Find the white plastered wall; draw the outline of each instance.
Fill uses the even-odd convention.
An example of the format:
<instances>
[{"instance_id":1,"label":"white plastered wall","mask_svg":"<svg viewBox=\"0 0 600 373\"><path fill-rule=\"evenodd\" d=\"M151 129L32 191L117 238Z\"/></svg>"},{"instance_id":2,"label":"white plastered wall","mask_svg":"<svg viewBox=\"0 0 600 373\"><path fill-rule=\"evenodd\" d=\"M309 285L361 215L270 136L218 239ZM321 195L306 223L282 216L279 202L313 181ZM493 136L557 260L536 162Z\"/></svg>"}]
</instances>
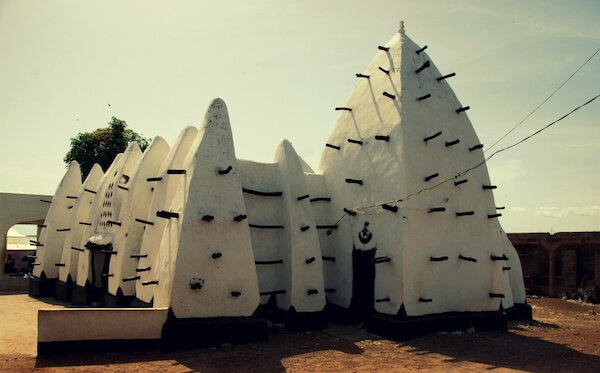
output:
<instances>
[{"instance_id":1,"label":"white plastered wall","mask_svg":"<svg viewBox=\"0 0 600 373\"><path fill-rule=\"evenodd\" d=\"M135 283L131 281L123 282L123 278L135 277L138 259L131 257L139 254L145 226L134 220L136 216L147 216L154 189L154 183L146 181L150 177L155 176L169 151L169 147L165 140L160 137L155 137L143 154L132 174L128 189L119 214L119 221L122 225L114 227L114 235L113 250L117 253L111 257L108 282L108 292L116 296L119 288L124 296L133 296L135 292Z\"/></svg>"},{"instance_id":2,"label":"white plastered wall","mask_svg":"<svg viewBox=\"0 0 600 373\"><path fill-rule=\"evenodd\" d=\"M265 305L271 297L268 293L286 291L275 295L278 306L287 309L291 305L289 285L285 275L288 262L287 253L281 251L285 243L284 221L282 189L279 173L279 166L275 163L261 163L238 159L236 163L242 182L242 187L246 190L243 194L245 208L249 223L258 227L250 227L250 234L253 251L256 263L256 269L260 292L267 294L261 296L261 303ZM283 228L261 228L257 226L283 226ZM258 195L252 192L268 193L272 195Z\"/></svg>"},{"instance_id":3,"label":"white plastered wall","mask_svg":"<svg viewBox=\"0 0 600 373\"><path fill-rule=\"evenodd\" d=\"M305 182L302 164L300 159L290 143L285 139L277 148L275 159L278 165L283 194L283 211L285 219L285 242L281 247L282 257L288 259L284 263L287 290L290 294L290 304L281 305L284 310L292 306L298 312L314 312L321 311L325 305L325 298L323 274L323 266L320 246L315 219L311 208L308 189Z\"/></svg>"},{"instance_id":4,"label":"white plastered wall","mask_svg":"<svg viewBox=\"0 0 600 373\"><path fill-rule=\"evenodd\" d=\"M122 166L124 155L120 152L115 158L108 169L104 174L96 190L93 190L94 199L89 216L89 221L80 221L77 223L83 226L83 231L81 235L81 240L77 246L84 251L79 252L77 270L77 278L76 282L78 286L82 287L91 282L91 252L84 247L88 242L89 237L90 237L99 218L103 207L105 193L111 180L114 175ZM75 241L72 246L75 246Z\"/></svg>"},{"instance_id":5,"label":"white plastered wall","mask_svg":"<svg viewBox=\"0 0 600 373\"><path fill-rule=\"evenodd\" d=\"M235 168L236 161L227 108L222 100L214 99L209 108L197 139L191 149L187 184L181 183L173 206L185 206L180 211L169 210L179 216L171 219L163 238L156 266L160 266L154 296L154 304L158 307L171 307L177 318L250 316L259 304L259 292L247 218L234 221L235 216L246 216L242 193L240 176ZM201 219L208 214L214 218L209 221ZM233 167L225 174L218 173L227 169ZM186 196L184 204L179 201ZM160 256L168 251L164 259Z\"/></svg>"},{"instance_id":6,"label":"white plastered wall","mask_svg":"<svg viewBox=\"0 0 600 373\"><path fill-rule=\"evenodd\" d=\"M358 245L357 233L366 220L375 240L370 245L377 248L377 257L391 257L390 261L376 264L375 299L390 299L374 305L378 312L396 314L403 303L409 316L452 311L475 311L498 310L500 301L489 294L502 294L504 307L512 306L512 293L505 261L492 261L491 256L506 254L515 267L520 267L513 248L511 253L497 219L487 217L496 213L492 191L481 187L490 183L485 165L470 172L466 177L470 182L454 186L454 180L410 198L404 197L430 187L482 161L481 149L468 150L479 143L473 128L465 114L455 112L461 105L445 80L436 80L442 75L432 64L419 73L415 72L429 59L426 53L415 53L420 48L403 34L397 34L385 46L388 50L380 50L364 73L370 78L358 78L355 88L344 106L352 110L341 111L334 130L327 143L340 148L327 147L323 153L320 168L333 199L329 205L331 216L342 216L344 207L357 212L355 216L347 215L338 224L338 228L322 241L323 252L335 252L335 266L342 278L340 290L328 299L343 307L348 307L352 289L352 273L351 250ZM399 209L395 213L378 206L385 202ZM512 288L518 289L523 282L515 274ZM362 185L344 182L348 178L362 181ZM457 212L474 211L474 215L456 216ZM460 259L459 255L477 259L476 263ZM429 208L446 208L443 212L430 213ZM430 259L447 256L449 260L436 262ZM426 142L425 138L440 131L440 135ZM333 269L325 264L326 272ZM426 181L426 177L439 174ZM377 207L360 209L365 206Z\"/></svg>"},{"instance_id":7,"label":"white plastered wall","mask_svg":"<svg viewBox=\"0 0 600 373\"><path fill-rule=\"evenodd\" d=\"M154 287L141 285L144 282L153 280L158 277L158 266L153 264L157 262L162 238L166 225L171 224L171 220L157 219L156 212L160 210L168 210L173 207L173 203L180 181L187 178L186 174L169 174L169 170L188 170L186 162L190 149L198 134L198 130L193 127L186 127L178 137L155 177L161 179L151 182L155 188L147 215L133 217L138 219L136 223L145 226L140 253L140 257L137 264L138 269L150 268L150 270L137 273L139 280L127 280L126 282L134 281L136 297L149 304L154 296ZM132 275L129 279L137 277Z\"/></svg>"},{"instance_id":8,"label":"white plastered wall","mask_svg":"<svg viewBox=\"0 0 600 373\"><path fill-rule=\"evenodd\" d=\"M78 194L78 197L74 204L71 215L69 226L70 230L66 235L62 251L61 262L65 265L59 269L59 280L66 283L70 277L72 282L76 282L79 254L83 248L79 247L84 229L84 225L79 224L79 222L89 221L91 212L95 197L94 191L96 191L104 174L101 168L98 164L94 164L83 184Z\"/></svg>"},{"instance_id":9,"label":"white plastered wall","mask_svg":"<svg viewBox=\"0 0 600 373\"><path fill-rule=\"evenodd\" d=\"M47 214L44 225L40 234L39 243L36 254L37 257L32 274L36 277L40 277L42 273L49 279L57 279L59 274L59 267L55 265L60 263L65 237L69 230L69 223L73 205L81 187L81 176L79 164L74 160L69 164L68 169L56 190Z\"/></svg>"}]
</instances>

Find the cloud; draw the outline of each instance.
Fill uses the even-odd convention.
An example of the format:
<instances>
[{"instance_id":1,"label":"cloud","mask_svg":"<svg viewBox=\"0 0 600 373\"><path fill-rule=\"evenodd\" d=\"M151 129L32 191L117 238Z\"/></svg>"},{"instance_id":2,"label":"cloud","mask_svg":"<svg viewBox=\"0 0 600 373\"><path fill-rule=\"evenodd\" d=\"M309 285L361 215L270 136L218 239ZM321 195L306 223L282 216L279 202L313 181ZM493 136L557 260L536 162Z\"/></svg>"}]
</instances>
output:
<instances>
[{"instance_id":1,"label":"cloud","mask_svg":"<svg viewBox=\"0 0 600 373\"><path fill-rule=\"evenodd\" d=\"M527 212L527 209L523 207L517 206L512 206L511 208L511 212L514 213L523 213Z\"/></svg>"},{"instance_id":2,"label":"cloud","mask_svg":"<svg viewBox=\"0 0 600 373\"><path fill-rule=\"evenodd\" d=\"M579 206L559 208L560 207L539 207L534 213L534 215L551 217L560 218L568 216L600 216L600 205L593 205L589 206Z\"/></svg>"}]
</instances>

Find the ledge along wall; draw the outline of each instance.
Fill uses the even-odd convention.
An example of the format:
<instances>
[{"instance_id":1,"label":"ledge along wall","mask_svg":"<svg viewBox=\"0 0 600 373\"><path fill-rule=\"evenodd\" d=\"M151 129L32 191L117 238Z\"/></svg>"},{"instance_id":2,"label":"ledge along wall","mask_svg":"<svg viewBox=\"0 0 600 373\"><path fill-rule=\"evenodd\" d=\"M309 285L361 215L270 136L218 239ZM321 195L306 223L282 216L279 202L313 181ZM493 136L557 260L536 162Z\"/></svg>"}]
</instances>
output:
<instances>
[{"instance_id":1,"label":"ledge along wall","mask_svg":"<svg viewBox=\"0 0 600 373\"><path fill-rule=\"evenodd\" d=\"M129 281L123 282L124 278L135 276L138 262L134 258L139 254L144 231L144 225L135 222L135 217L147 215L152 195L155 189L153 185L147 182L147 178L155 176L169 151L169 147L165 140L160 137L155 137L143 154L132 174L119 215L119 221L113 224L114 232L113 255L110 259L110 264L108 272L108 293L117 297L116 303L126 301L120 297L128 297L132 298L135 294L135 284Z\"/></svg>"},{"instance_id":2,"label":"ledge along wall","mask_svg":"<svg viewBox=\"0 0 600 373\"><path fill-rule=\"evenodd\" d=\"M135 217L135 224L142 225L144 230L139 257L132 257L132 261L137 261L135 275L123 278L124 282L132 283L135 287L136 298L146 304L151 304L154 294L154 287L142 284L158 278L158 266L156 265L162 238L166 225L171 223L170 219L161 219L156 216L158 211L167 211L171 208L181 179L186 179L186 174L179 171L183 170L187 171L188 167L186 161L191 146L194 142L198 134L198 130L193 127L186 127L179 135L157 174L146 179L148 183L155 187L147 214L143 214Z\"/></svg>"}]
</instances>

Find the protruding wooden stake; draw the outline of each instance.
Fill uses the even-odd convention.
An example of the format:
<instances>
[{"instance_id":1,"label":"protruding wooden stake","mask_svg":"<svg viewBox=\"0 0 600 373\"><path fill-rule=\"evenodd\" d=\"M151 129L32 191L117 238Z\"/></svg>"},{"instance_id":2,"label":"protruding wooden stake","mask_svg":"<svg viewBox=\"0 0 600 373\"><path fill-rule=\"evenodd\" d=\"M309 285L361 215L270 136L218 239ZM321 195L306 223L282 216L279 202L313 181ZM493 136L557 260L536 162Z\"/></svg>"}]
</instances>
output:
<instances>
[{"instance_id":1,"label":"protruding wooden stake","mask_svg":"<svg viewBox=\"0 0 600 373\"><path fill-rule=\"evenodd\" d=\"M427 49L429 47L426 45L416 51L416 54L419 54Z\"/></svg>"},{"instance_id":2,"label":"protruding wooden stake","mask_svg":"<svg viewBox=\"0 0 600 373\"><path fill-rule=\"evenodd\" d=\"M428 60L420 67L416 70L415 71L416 74L418 74L427 68L430 67L431 64L429 60Z\"/></svg>"},{"instance_id":3,"label":"protruding wooden stake","mask_svg":"<svg viewBox=\"0 0 600 373\"><path fill-rule=\"evenodd\" d=\"M425 177L424 180L426 182L427 182L439 176L439 173L435 173Z\"/></svg>"},{"instance_id":4,"label":"protruding wooden stake","mask_svg":"<svg viewBox=\"0 0 600 373\"><path fill-rule=\"evenodd\" d=\"M452 73L439 77L436 79L438 82L444 80L448 78L453 77L457 74L455 73Z\"/></svg>"},{"instance_id":5,"label":"protruding wooden stake","mask_svg":"<svg viewBox=\"0 0 600 373\"><path fill-rule=\"evenodd\" d=\"M431 140L434 139L442 134L442 131L440 131L432 135L425 138L424 137L424 142L426 142L426 143Z\"/></svg>"}]
</instances>

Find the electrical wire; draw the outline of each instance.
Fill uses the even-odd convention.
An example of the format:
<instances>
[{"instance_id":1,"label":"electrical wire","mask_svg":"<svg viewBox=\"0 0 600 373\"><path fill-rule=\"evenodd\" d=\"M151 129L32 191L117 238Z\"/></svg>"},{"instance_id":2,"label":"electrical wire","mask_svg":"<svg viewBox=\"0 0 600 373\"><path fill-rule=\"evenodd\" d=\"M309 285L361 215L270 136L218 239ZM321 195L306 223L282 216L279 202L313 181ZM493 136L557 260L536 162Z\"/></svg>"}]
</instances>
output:
<instances>
[{"instance_id":1,"label":"electrical wire","mask_svg":"<svg viewBox=\"0 0 600 373\"><path fill-rule=\"evenodd\" d=\"M458 173L454 176L446 179L430 187L421 189L417 192L411 193L402 198L384 202L372 205L364 206L353 209L354 212L365 211L369 209L380 207L385 204L402 202L406 200L422 193L436 188L459 177L465 176L467 173L480 167L496 155L519 145L537 135L557 123L563 120L575 112L588 105L600 97L600 94L599 94L582 104L550 123L529 135L510 145L496 151L487 157L482 161ZM344 213L336 223L336 225L348 214Z\"/></svg>"},{"instance_id":2,"label":"electrical wire","mask_svg":"<svg viewBox=\"0 0 600 373\"><path fill-rule=\"evenodd\" d=\"M600 52L600 47L595 52L560 85L545 99L528 114L519 122L512 128L495 142L483 152L489 151L494 147L516 129L520 126L538 110L542 106L562 88L572 78L588 63Z\"/></svg>"}]
</instances>

